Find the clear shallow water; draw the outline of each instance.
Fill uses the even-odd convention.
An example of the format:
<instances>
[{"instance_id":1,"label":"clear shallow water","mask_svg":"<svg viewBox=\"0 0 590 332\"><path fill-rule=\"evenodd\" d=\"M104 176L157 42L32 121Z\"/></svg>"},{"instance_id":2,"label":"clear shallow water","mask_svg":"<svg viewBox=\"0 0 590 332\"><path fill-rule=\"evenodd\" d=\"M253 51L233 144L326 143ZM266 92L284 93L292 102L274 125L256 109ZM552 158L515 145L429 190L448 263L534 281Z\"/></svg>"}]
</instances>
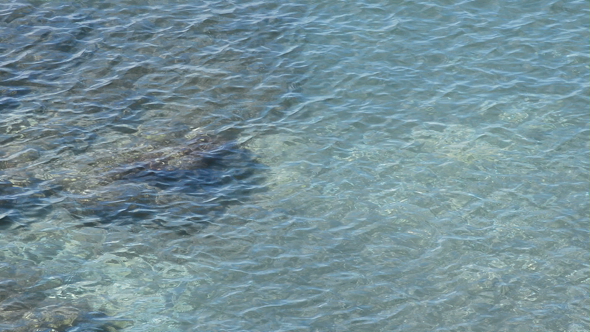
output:
<instances>
[{"instance_id":1,"label":"clear shallow water","mask_svg":"<svg viewBox=\"0 0 590 332\"><path fill-rule=\"evenodd\" d=\"M44 291L45 303L83 301L90 309L133 321L123 331L520 331L588 331L589 121L588 4L581 1L510 2L284 3L170 3L130 2L114 3L13 2L0 8L0 93L2 277L25 284L61 280ZM151 153L174 151L202 133L237 142L257 157L232 158L204 179L214 178L209 186L201 184L199 174L173 173L174 185L160 186L161 181L105 180L112 170ZM235 175L250 169L247 177Z\"/></svg>"}]
</instances>

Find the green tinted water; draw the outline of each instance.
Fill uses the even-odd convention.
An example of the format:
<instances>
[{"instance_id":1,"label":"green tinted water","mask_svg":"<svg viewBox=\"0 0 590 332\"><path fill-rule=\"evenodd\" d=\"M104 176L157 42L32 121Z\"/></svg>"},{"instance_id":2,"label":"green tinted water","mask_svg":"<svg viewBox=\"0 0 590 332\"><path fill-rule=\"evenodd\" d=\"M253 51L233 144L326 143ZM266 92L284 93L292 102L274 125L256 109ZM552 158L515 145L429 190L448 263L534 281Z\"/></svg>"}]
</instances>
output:
<instances>
[{"instance_id":1,"label":"green tinted water","mask_svg":"<svg viewBox=\"0 0 590 332\"><path fill-rule=\"evenodd\" d=\"M35 306L83 301L93 310L131 321L123 331L579 331L588 330L589 118L588 4L581 1L442 3L401 1L388 3L182 3L62 4L51 2L7 4L2 8L0 126L1 157L2 279L63 280L43 291L47 298ZM256 156L255 162L235 162L203 177L225 180L208 187L199 183L202 173L187 175L193 182L164 186L152 181L104 181L105 173L152 153L177 151L191 138L204 133L235 141ZM245 180L235 177L244 168L254 170Z\"/></svg>"}]
</instances>

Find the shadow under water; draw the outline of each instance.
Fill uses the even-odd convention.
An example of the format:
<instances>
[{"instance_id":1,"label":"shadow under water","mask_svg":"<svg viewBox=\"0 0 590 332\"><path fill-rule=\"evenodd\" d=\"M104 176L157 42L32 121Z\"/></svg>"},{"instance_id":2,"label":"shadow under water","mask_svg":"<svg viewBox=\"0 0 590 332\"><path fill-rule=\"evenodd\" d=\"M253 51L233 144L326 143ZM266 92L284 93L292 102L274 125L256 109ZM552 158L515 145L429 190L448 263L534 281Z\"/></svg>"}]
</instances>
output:
<instances>
[{"instance_id":1,"label":"shadow under water","mask_svg":"<svg viewBox=\"0 0 590 332\"><path fill-rule=\"evenodd\" d=\"M81 220L83 226L97 226L107 224L147 223L162 227L173 228L179 226L200 229L231 205L244 201L251 192L263 190L261 185L265 166L257 162L252 153L233 141L209 135L200 135L178 145L156 148L147 152L137 151L116 153L105 151L108 155L96 157L78 170L78 174L66 173L44 175L45 179L40 179L32 173L20 183L15 179L24 177L26 173L12 173L20 176L5 176L0 183L0 199L2 203L0 218L4 227L15 227L24 226L57 208L64 208L73 216Z\"/></svg>"}]
</instances>

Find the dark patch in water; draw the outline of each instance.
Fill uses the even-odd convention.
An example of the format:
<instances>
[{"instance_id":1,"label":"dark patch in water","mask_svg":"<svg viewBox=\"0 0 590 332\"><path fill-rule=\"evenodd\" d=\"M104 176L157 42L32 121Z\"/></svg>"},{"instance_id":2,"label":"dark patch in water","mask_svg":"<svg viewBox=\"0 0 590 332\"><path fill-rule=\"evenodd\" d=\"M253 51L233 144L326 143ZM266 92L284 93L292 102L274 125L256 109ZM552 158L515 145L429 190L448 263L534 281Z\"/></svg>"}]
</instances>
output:
<instances>
[{"instance_id":1,"label":"dark patch in water","mask_svg":"<svg viewBox=\"0 0 590 332\"><path fill-rule=\"evenodd\" d=\"M202 135L175 146L171 146L133 155L127 158L115 153L104 158L95 157L95 166L90 166L91 172L86 175L67 174L44 181L25 176L19 185L7 179L0 183L0 227L5 227L23 217L30 220L37 220L56 207L63 207L74 216L84 220L86 226L108 224L151 223L163 228L169 223L165 220L186 220L186 224L197 224L199 229L231 204L240 203L254 190L258 190L264 165L259 164L251 152L241 147L234 141L207 135Z\"/></svg>"},{"instance_id":2,"label":"dark patch in water","mask_svg":"<svg viewBox=\"0 0 590 332\"><path fill-rule=\"evenodd\" d=\"M254 160L248 150L240 149L235 143L219 141L209 136L201 136L187 142L185 145L171 149L146 154L129 161L122 166L114 168L106 173L102 182L104 184L119 180L139 180L144 181L161 180L165 183L175 182L191 175L197 175L200 183L205 184L222 179L215 179L214 171L234 167L235 171L231 173L235 178L242 179L250 175L246 164L237 163L250 163Z\"/></svg>"}]
</instances>

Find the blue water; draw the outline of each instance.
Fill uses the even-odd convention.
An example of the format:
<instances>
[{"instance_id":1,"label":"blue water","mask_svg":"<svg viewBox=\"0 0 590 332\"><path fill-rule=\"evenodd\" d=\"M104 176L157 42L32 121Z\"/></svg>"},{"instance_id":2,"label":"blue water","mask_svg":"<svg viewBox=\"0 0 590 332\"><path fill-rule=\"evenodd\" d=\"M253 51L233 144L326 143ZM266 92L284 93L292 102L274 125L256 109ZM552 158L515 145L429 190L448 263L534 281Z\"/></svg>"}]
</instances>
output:
<instances>
[{"instance_id":1,"label":"blue water","mask_svg":"<svg viewBox=\"0 0 590 332\"><path fill-rule=\"evenodd\" d=\"M590 8L587 1L355 1L294 2L218 1L11 1L0 6L0 285L18 284L23 294L41 287L45 298L33 307L80 303L115 320L122 331L589 331L590 121ZM215 138L215 152L202 152L216 162L195 165L181 155L190 141L202 136ZM8 301L21 297L0 293L0 317L5 317ZM22 321L0 322L0 330L13 331Z\"/></svg>"}]
</instances>

